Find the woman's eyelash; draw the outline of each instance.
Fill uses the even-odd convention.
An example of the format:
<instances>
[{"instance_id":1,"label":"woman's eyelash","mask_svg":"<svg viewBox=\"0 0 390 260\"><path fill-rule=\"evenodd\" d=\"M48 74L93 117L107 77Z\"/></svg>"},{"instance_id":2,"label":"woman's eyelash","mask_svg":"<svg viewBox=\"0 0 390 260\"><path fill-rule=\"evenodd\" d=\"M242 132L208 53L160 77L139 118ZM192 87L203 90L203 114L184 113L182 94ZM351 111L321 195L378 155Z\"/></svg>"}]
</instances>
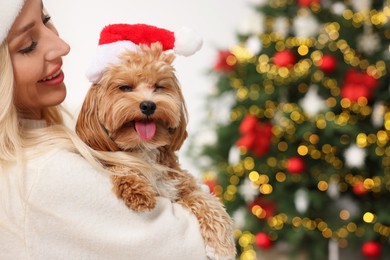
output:
<instances>
[{"instance_id":1,"label":"woman's eyelash","mask_svg":"<svg viewBox=\"0 0 390 260\"><path fill-rule=\"evenodd\" d=\"M26 54L32 51L36 48L37 44L37 42L33 41L32 41L31 45L25 48L20 50L19 52L23 54Z\"/></svg>"},{"instance_id":2,"label":"woman's eyelash","mask_svg":"<svg viewBox=\"0 0 390 260\"><path fill-rule=\"evenodd\" d=\"M36 41L32 41L32 42L29 46L25 48L20 50L19 52L23 54L26 54L32 51L37 47L37 43ZM49 15L45 15L42 20L43 24L47 24L51 19L51 16Z\"/></svg>"},{"instance_id":3,"label":"woman's eyelash","mask_svg":"<svg viewBox=\"0 0 390 260\"><path fill-rule=\"evenodd\" d=\"M20 50L19 52L23 54L26 54L32 51L37 47L37 43L36 41L32 41L32 43L27 47ZM51 16L49 15L45 15L42 20L43 24L47 24L51 19Z\"/></svg>"},{"instance_id":4,"label":"woman's eyelash","mask_svg":"<svg viewBox=\"0 0 390 260\"><path fill-rule=\"evenodd\" d=\"M46 24L51 20L51 16L50 15L46 15L42 18L44 19L42 20L44 24Z\"/></svg>"}]
</instances>

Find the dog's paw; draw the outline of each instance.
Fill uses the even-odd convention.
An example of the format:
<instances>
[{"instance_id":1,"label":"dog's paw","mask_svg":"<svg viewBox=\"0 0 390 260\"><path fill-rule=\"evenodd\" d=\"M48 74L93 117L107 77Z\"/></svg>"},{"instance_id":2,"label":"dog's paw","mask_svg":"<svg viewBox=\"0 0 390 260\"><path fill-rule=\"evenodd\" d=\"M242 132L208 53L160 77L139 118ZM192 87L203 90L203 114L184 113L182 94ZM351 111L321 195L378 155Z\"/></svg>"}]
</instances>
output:
<instances>
[{"instance_id":1,"label":"dog's paw","mask_svg":"<svg viewBox=\"0 0 390 260\"><path fill-rule=\"evenodd\" d=\"M233 239L227 239L229 240L226 244L226 241L218 241L214 240L206 244L205 251L206 249L206 254L209 260L234 260L236 256L236 250L235 245Z\"/></svg>"},{"instance_id":2,"label":"dog's paw","mask_svg":"<svg viewBox=\"0 0 390 260\"><path fill-rule=\"evenodd\" d=\"M114 191L120 199L121 197L128 208L138 212L149 211L155 208L157 199L156 200L157 194L153 188L149 185L145 179L138 176L128 175L130 176L114 176L113 179L114 187Z\"/></svg>"},{"instance_id":3,"label":"dog's paw","mask_svg":"<svg viewBox=\"0 0 390 260\"><path fill-rule=\"evenodd\" d=\"M229 256L225 255L218 255L215 250L215 249L208 246L206 246L206 255L208 260L234 260L236 255L234 252L234 254Z\"/></svg>"},{"instance_id":4,"label":"dog's paw","mask_svg":"<svg viewBox=\"0 0 390 260\"><path fill-rule=\"evenodd\" d=\"M122 197L126 205L131 209L135 211L140 212L150 211L155 208L156 204L156 194L154 193L151 194L146 192L142 193L139 193L132 190L127 190L123 192Z\"/></svg>"},{"instance_id":5,"label":"dog's paw","mask_svg":"<svg viewBox=\"0 0 390 260\"><path fill-rule=\"evenodd\" d=\"M181 202L185 207L189 208L198 220L201 234L204 240L207 257L213 260L233 260L236 256L236 248L233 231L233 221L219 199L213 195L200 191L196 191L183 198Z\"/></svg>"},{"instance_id":6,"label":"dog's paw","mask_svg":"<svg viewBox=\"0 0 390 260\"><path fill-rule=\"evenodd\" d=\"M224 208L221 207L219 202L215 202L213 205L209 200L209 206L212 211L206 211L201 214L197 216L199 221L202 234L205 242L206 250L207 254L210 259L217 260L231 260L235 259L236 255L236 247L233 234L233 221Z\"/></svg>"}]
</instances>

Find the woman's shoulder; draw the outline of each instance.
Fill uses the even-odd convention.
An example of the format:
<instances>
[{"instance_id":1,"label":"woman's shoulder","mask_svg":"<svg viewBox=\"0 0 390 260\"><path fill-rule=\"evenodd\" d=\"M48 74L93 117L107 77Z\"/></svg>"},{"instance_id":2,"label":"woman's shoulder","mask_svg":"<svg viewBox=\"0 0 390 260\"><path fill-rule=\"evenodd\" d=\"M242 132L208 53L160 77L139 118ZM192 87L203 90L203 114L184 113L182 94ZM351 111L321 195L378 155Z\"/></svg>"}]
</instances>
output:
<instances>
[{"instance_id":1,"label":"woman's shoulder","mask_svg":"<svg viewBox=\"0 0 390 260\"><path fill-rule=\"evenodd\" d=\"M73 189L76 191L83 190L83 187L92 185L99 189L99 186L106 187L109 185L109 179L107 174L97 170L85 159L79 154L63 149L55 149L45 154L38 158L33 159L28 165L28 168L35 168L36 174L32 189L38 190L40 194L43 191L60 193L62 191L69 191ZM39 188L33 186L40 186Z\"/></svg>"},{"instance_id":2,"label":"woman's shoulder","mask_svg":"<svg viewBox=\"0 0 390 260\"><path fill-rule=\"evenodd\" d=\"M67 150L59 148L60 149L54 149L47 151L43 154L30 160L28 163L29 166L35 166L37 165L48 169L50 168L54 169L57 168L66 169L74 167L80 167L81 164L84 167L89 167L90 165L81 155Z\"/></svg>"},{"instance_id":3,"label":"woman's shoulder","mask_svg":"<svg viewBox=\"0 0 390 260\"><path fill-rule=\"evenodd\" d=\"M54 181L59 179L63 182L68 181L79 181L92 178L107 179L108 174L104 173L95 168L84 158L80 154L64 149L54 149L49 151L42 155L31 160L27 164L27 171L36 172L36 178L44 180L46 179Z\"/></svg>"},{"instance_id":4,"label":"woman's shoulder","mask_svg":"<svg viewBox=\"0 0 390 260\"><path fill-rule=\"evenodd\" d=\"M64 211L68 210L70 211L87 206L92 207L99 205L98 200L109 196L112 203L116 204L118 200L112 192L112 186L109 174L97 170L85 159L81 155L62 149L56 149L46 153L38 158L31 160L28 164L26 171L27 175L31 174L30 178L30 191L27 199L30 206L41 207L52 210Z\"/></svg>"}]
</instances>

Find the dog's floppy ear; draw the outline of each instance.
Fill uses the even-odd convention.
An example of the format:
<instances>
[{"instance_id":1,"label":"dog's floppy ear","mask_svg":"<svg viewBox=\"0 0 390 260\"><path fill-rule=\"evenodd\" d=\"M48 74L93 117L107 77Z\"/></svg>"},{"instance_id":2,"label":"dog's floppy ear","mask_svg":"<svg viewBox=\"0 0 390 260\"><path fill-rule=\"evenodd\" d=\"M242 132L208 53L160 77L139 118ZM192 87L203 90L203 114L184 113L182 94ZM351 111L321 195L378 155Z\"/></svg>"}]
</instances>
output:
<instances>
[{"instance_id":1,"label":"dog's floppy ear","mask_svg":"<svg viewBox=\"0 0 390 260\"><path fill-rule=\"evenodd\" d=\"M84 101L80 112L78 118L76 125L76 132L78 135L87 145L96 150L105 151L115 151L120 150L115 144L109 137L106 131L100 122L98 118L98 91L100 86L94 83L89 90Z\"/></svg>"},{"instance_id":2,"label":"dog's floppy ear","mask_svg":"<svg viewBox=\"0 0 390 260\"><path fill-rule=\"evenodd\" d=\"M179 126L175 129L174 130L171 137L171 142L169 146L172 151L176 151L179 150L187 137L188 136L186 128L187 128L187 120L188 114L185 103L184 98L180 90L179 89L180 94L180 98L182 103L182 106L180 114L180 122Z\"/></svg>"}]
</instances>

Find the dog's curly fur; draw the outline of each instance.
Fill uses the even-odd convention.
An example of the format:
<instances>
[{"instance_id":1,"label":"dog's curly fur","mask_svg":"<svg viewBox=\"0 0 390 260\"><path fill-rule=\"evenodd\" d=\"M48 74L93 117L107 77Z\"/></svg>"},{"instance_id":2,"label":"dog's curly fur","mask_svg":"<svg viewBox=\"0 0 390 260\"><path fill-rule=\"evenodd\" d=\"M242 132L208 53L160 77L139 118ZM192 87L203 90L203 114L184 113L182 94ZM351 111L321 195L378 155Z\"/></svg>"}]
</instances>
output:
<instances>
[{"instance_id":1,"label":"dog's curly fur","mask_svg":"<svg viewBox=\"0 0 390 260\"><path fill-rule=\"evenodd\" d=\"M160 43L154 43L149 47L142 44L138 52L128 51L120 56L121 63L109 67L99 82L91 86L84 102L76 124L76 132L84 142L94 149L104 151L122 151L139 153L148 161L165 166L172 170L164 171L158 171L152 176L146 176L137 170L117 165L106 165L115 173L112 178L115 193L122 198L128 207L136 211L145 211L152 210L156 204L156 196L162 196L167 197L191 210L198 220L209 258L214 259L234 259L236 253L233 240L232 221L218 198L208 192L202 190L192 175L180 167L176 153L180 148L187 136L187 112L184 99L172 63L176 55L162 51Z\"/></svg>"}]
</instances>

